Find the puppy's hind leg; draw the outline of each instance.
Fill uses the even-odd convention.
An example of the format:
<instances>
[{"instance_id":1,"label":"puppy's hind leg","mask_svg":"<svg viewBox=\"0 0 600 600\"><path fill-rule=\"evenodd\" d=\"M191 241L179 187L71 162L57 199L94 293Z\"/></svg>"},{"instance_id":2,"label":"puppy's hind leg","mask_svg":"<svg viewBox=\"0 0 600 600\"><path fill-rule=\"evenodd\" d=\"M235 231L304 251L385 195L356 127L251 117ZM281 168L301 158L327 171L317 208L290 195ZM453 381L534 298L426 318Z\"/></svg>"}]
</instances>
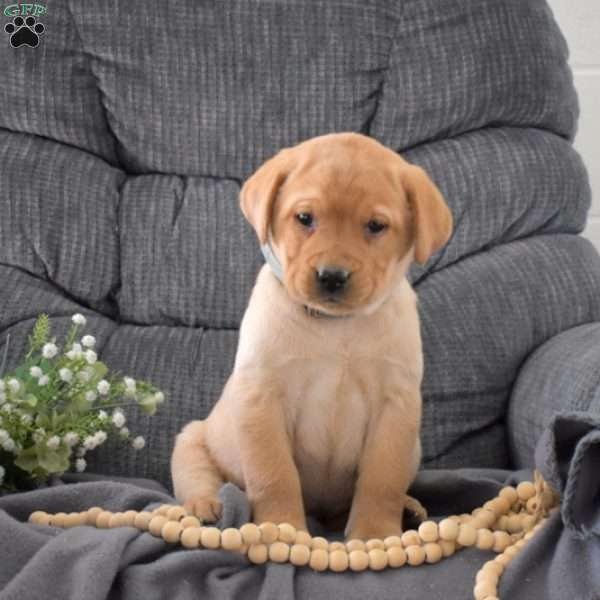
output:
<instances>
[{"instance_id":1,"label":"puppy's hind leg","mask_svg":"<svg viewBox=\"0 0 600 600\"><path fill-rule=\"evenodd\" d=\"M188 512L194 514L203 521L212 522L216 521L220 518L222 511L222 505L218 497L218 492L224 480L206 445L204 429L205 421L197 420L190 423L178 434L171 459L171 472L174 488L175 497L182 503Z\"/></svg>"}]
</instances>

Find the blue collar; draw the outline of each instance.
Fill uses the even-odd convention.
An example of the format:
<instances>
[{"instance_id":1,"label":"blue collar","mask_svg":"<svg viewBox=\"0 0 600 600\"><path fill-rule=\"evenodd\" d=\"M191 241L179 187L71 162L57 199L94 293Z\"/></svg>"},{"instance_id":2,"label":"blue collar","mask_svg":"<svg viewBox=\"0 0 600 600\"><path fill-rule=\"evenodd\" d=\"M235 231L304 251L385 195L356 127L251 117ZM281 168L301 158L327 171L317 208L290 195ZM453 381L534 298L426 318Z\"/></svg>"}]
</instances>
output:
<instances>
[{"instance_id":1,"label":"blue collar","mask_svg":"<svg viewBox=\"0 0 600 600\"><path fill-rule=\"evenodd\" d=\"M277 279L283 284L283 269L281 263L275 253L271 244L271 233L269 229L267 243L260 246L263 255L266 262ZM353 315L331 315L305 305L304 306L305 313L309 316L317 318L334 319L344 319L349 318Z\"/></svg>"}]
</instances>

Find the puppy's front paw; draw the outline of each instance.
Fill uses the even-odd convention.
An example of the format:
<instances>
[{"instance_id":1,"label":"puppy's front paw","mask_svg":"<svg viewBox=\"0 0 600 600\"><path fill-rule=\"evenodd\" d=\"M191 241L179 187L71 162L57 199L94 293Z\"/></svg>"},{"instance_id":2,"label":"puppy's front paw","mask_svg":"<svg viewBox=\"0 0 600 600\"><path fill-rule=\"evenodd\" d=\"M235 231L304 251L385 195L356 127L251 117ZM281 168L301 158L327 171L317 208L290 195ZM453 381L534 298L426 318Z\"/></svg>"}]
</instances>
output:
<instances>
[{"instance_id":1,"label":"puppy's front paw","mask_svg":"<svg viewBox=\"0 0 600 600\"><path fill-rule=\"evenodd\" d=\"M398 536L402 535L402 529L401 525L397 520L391 519L385 519L374 515L372 519L354 524L349 530L346 536L346 541L354 539L359 539L365 541L372 539L384 539L389 536L397 535Z\"/></svg>"},{"instance_id":2,"label":"puppy's front paw","mask_svg":"<svg viewBox=\"0 0 600 600\"><path fill-rule=\"evenodd\" d=\"M222 503L216 496L203 496L199 497L192 497L185 501L183 506L187 512L196 516L203 522L216 522L221 517L223 508Z\"/></svg>"}]
</instances>

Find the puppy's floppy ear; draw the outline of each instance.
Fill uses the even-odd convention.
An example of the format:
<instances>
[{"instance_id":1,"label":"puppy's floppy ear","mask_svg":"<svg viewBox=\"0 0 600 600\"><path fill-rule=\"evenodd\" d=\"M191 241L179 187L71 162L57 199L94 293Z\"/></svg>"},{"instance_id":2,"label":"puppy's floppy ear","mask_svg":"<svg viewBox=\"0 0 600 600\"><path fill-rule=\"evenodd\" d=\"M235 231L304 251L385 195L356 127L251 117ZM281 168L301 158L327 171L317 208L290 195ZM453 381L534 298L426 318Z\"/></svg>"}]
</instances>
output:
<instances>
[{"instance_id":1,"label":"puppy's floppy ear","mask_svg":"<svg viewBox=\"0 0 600 600\"><path fill-rule=\"evenodd\" d=\"M261 244L267 243L267 234L271 221L274 203L279 191L290 171L290 159L287 151L283 150L264 163L244 184L240 193L241 209L245 217L255 230Z\"/></svg>"},{"instance_id":2,"label":"puppy's floppy ear","mask_svg":"<svg viewBox=\"0 0 600 600\"><path fill-rule=\"evenodd\" d=\"M440 191L422 168L404 163L401 170L401 179L413 214L415 237L415 260L422 265L438 250L447 243L452 233L453 217Z\"/></svg>"}]
</instances>

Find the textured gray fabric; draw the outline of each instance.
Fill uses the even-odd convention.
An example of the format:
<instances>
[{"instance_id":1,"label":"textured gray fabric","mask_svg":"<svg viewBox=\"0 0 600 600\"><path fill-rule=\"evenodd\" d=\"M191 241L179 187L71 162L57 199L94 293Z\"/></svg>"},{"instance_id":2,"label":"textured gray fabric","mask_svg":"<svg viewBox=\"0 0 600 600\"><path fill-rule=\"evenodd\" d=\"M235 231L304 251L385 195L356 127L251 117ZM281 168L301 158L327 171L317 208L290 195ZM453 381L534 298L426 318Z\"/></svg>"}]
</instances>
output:
<instances>
[{"instance_id":1,"label":"textured gray fabric","mask_svg":"<svg viewBox=\"0 0 600 600\"><path fill-rule=\"evenodd\" d=\"M142 454L108 445L89 459L99 472L156 478L168 486L168 460L175 433L185 421L205 416L218 397L233 362L239 323L262 258L252 230L243 220L237 201L240 184L260 163L282 147L327 131L354 130L372 135L427 169L446 197L455 218L455 234L445 249L409 275L420 296L426 364L423 435L426 466L508 466L506 407L519 366L535 348L563 330L599 319L600 261L592 247L575 235L583 228L591 197L582 162L571 146L578 110L564 42L543 0L309 0L260 0L205 3L183 0L176 6L157 1L48 0L44 35L37 49L0 46L0 90L4 104L0 116L0 345L10 332L13 342L8 368L18 363L23 337L39 312L49 312L60 334L75 311L84 313L99 341L101 358L120 372L152 380L166 391L169 400L155 419L131 414L131 430L148 437L148 448Z\"/></svg>"},{"instance_id":2,"label":"textured gray fabric","mask_svg":"<svg viewBox=\"0 0 600 600\"><path fill-rule=\"evenodd\" d=\"M513 461L518 466L533 465L536 443L544 428L551 423L555 414L561 411L578 411L587 413L593 417L600 418L600 323L590 323L566 331L552 338L532 353L520 370L514 385L507 416L509 440Z\"/></svg>"},{"instance_id":3,"label":"textured gray fabric","mask_svg":"<svg viewBox=\"0 0 600 600\"><path fill-rule=\"evenodd\" d=\"M425 597L431 600L471 598L476 571L495 553L468 547L436 564L373 572L337 574L273 563L254 567L244 556L220 550L185 550L130 527L102 531L88 526L65 530L24 523L32 510L76 512L97 504L113 511L148 509L172 500L158 485L138 480L96 481L90 476L66 476L69 482L85 481L0 498L0 529L11 544L0 544L0 600L84 598L91 600L130 598L193 598L282 600L343 598L349 600L370 598L418 600ZM597 464L600 445L600 420L586 413L562 414L545 430L536 452L536 465L563 496L563 505L543 528L512 561L500 580L499 597L520 600L543 598L547 600L593 600L600 586L600 551L598 494L600 479ZM502 486L533 478L531 470L511 471L477 469L422 470L410 490L427 508L434 519L473 510L498 493ZM217 527L240 526L251 517L246 495L230 483L219 491L225 508ZM336 539L341 533L325 530L315 519L308 519L310 533Z\"/></svg>"}]
</instances>

